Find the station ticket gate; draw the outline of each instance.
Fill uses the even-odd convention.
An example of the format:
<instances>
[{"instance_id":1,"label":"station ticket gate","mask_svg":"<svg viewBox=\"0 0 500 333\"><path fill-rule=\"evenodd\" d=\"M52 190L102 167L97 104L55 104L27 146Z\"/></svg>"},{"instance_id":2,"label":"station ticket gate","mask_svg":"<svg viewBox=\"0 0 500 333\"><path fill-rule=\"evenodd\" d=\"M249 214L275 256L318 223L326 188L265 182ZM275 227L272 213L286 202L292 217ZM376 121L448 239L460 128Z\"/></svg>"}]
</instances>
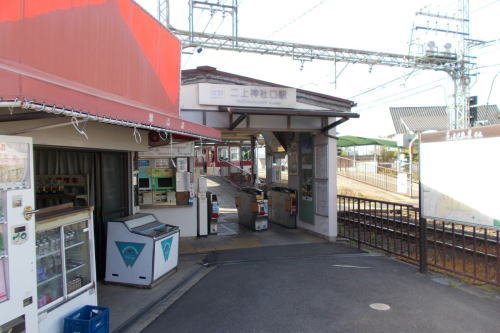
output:
<instances>
[{"instance_id":1,"label":"station ticket gate","mask_svg":"<svg viewBox=\"0 0 500 333\"><path fill-rule=\"evenodd\" d=\"M267 200L264 195L264 191L256 188L246 187L240 189L235 199L238 213L238 219L239 223L254 231L264 231L268 229L268 224L267 217L268 213Z\"/></svg>"},{"instance_id":2,"label":"station ticket gate","mask_svg":"<svg viewBox=\"0 0 500 333\"><path fill-rule=\"evenodd\" d=\"M296 220L297 214L297 193L295 190L284 187L272 187L268 192L268 204L269 210L268 217L268 221L289 228L296 228L297 224Z\"/></svg>"}]
</instances>

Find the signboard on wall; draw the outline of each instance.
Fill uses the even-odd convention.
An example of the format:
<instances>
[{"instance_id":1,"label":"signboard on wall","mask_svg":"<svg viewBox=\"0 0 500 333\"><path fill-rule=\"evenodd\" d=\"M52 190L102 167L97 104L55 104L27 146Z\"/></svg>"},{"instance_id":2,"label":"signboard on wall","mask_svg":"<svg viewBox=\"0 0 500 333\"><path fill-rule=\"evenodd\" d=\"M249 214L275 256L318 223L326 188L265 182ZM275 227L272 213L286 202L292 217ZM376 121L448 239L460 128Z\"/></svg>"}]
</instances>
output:
<instances>
[{"instance_id":1,"label":"signboard on wall","mask_svg":"<svg viewBox=\"0 0 500 333\"><path fill-rule=\"evenodd\" d=\"M194 142L184 142L186 143L181 143L151 148L147 151L139 152L139 158L157 157L161 157L165 158L166 157L170 158L181 157L189 157L194 156Z\"/></svg>"},{"instance_id":2,"label":"signboard on wall","mask_svg":"<svg viewBox=\"0 0 500 333\"><path fill-rule=\"evenodd\" d=\"M255 107L293 108L296 106L296 89L292 88L278 87L254 86L217 84L203 83L199 83L199 98L198 103L201 105L213 105L232 106Z\"/></svg>"},{"instance_id":3,"label":"signboard on wall","mask_svg":"<svg viewBox=\"0 0 500 333\"><path fill-rule=\"evenodd\" d=\"M500 174L499 170L500 162L500 125L460 130L456 130L426 134L422 135L420 151L421 157L421 174L422 216L426 218L446 220L450 221L500 227L500 207L498 197L500 189Z\"/></svg>"}]
</instances>

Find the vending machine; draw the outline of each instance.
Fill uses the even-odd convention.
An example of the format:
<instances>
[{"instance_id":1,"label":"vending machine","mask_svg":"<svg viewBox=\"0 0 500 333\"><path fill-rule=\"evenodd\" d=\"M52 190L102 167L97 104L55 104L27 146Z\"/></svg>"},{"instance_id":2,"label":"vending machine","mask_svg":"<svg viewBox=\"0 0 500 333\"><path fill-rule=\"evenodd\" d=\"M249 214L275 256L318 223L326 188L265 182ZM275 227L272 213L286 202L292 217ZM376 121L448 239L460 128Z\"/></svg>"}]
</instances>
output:
<instances>
[{"instance_id":1,"label":"vending machine","mask_svg":"<svg viewBox=\"0 0 500 333\"><path fill-rule=\"evenodd\" d=\"M33 178L33 161L32 138L0 136L0 315L0 332L38 332L37 293L36 264L35 231Z\"/></svg>"}]
</instances>

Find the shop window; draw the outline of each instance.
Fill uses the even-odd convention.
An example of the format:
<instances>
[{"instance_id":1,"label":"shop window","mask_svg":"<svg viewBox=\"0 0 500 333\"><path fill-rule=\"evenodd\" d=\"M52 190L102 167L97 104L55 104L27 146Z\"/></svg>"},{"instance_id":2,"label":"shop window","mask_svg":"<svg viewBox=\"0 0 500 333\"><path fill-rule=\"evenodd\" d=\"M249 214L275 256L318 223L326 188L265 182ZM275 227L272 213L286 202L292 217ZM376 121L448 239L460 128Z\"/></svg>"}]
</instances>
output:
<instances>
[{"instance_id":1,"label":"shop window","mask_svg":"<svg viewBox=\"0 0 500 333\"><path fill-rule=\"evenodd\" d=\"M241 150L242 160L245 161L250 161L251 159L251 147L247 146L243 146L242 148L241 146Z\"/></svg>"},{"instance_id":2,"label":"shop window","mask_svg":"<svg viewBox=\"0 0 500 333\"><path fill-rule=\"evenodd\" d=\"M230 147L230 160L233 161L239 161L240 159L240 151L239 147Z\"/></svg>"},{"instance_id":3,"label":"shop window","mask_svg":"<svg viewBox=\"0 0 500 333\"><path fill-rule=\"evenodd\" d=\"M218 161L228 161L229 159L229 151L228 147L218 147L217 150Z\"/></svg>"}]
</instances>

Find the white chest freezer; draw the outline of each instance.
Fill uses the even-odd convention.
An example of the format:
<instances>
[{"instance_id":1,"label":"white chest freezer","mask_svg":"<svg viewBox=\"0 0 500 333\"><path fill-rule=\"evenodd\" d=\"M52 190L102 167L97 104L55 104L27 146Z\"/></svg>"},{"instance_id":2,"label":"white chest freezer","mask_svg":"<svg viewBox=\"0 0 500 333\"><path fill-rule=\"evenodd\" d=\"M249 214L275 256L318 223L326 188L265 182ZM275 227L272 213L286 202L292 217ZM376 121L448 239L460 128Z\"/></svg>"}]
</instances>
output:
<instances>
[{"instance_id":1,"label":"white chest freezer","mask_svg":"<svg viewBox=\"0 0 500 333\"><path fill-rule=\"evenodd\" d=\"M145 287L151 287L154 282L177 267L178 261L179 235L179 228L159 222L153 214L138 213L134 215L114 220L108 222L107 239L107 250L105 282L121 283Z\"/></svg>"}]
</instances>

